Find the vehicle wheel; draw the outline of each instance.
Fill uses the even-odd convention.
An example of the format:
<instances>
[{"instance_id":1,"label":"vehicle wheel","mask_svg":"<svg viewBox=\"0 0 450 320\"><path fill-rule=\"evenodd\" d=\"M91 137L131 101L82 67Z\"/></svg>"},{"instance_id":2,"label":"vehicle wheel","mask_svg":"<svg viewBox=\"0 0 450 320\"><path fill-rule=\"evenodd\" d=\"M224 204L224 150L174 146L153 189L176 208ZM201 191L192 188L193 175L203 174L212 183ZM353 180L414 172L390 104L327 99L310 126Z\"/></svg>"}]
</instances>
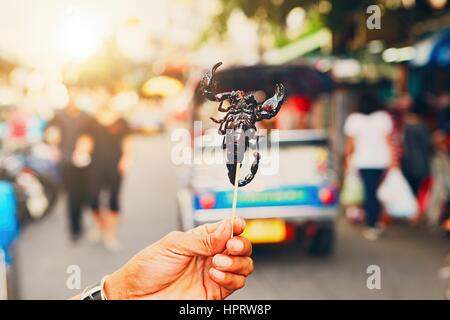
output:
<instances>
[{"instance_id":1,"label":"vehicle wheel","mask_svg":"<svg viewBox=\"0 0 450 320\"><path fill-rule=\"evenodd\" d=\"M15 184L15 188L16 204L17 205L16 212L17 218L21 227L25 226L29 223L31 218L30 217L28 213L27 213L25 196L22 189L16 185Z\"/></svg>"},{"instance_id":2,"label":"vehicle wheel","mask_svg":"<svg viewBox=\"0 0 450 320\"><path fill-rule=\"evenodd\" d=\"M310 239L309 247L308 250L310 254L318 256L324 256L328 255L332 252L334 243L334 230L332 226L325 227L318 227L316 234Z\"/></svg>"},{"instance_id":3,"label":"vehicle wheel","mask_svg":"<svg viewBox=\"0 0 450 320\"><path fill-rule=\"evenodd\" d=\"M57 186L48 179L38 174L30 168L25 168L19 175L16 180L22 192L24 210L28 220L34 221L44 218L52 209L56 201L58 191Z\"/></svg>"},{"instance_id":4,"label":"vehicle wheel","mask_svg":"<svg viewBox=\"0 0 450 320\"><path fill-rule=\"evenodd\" d=\"M40 182L44 185L45 191L48 201L48 206L44 214L45 215L49 214L52 210L55 205L58 198L58 187L54 182L49 179L44 177L40 177Z\"/></svg>"}]
</instances>

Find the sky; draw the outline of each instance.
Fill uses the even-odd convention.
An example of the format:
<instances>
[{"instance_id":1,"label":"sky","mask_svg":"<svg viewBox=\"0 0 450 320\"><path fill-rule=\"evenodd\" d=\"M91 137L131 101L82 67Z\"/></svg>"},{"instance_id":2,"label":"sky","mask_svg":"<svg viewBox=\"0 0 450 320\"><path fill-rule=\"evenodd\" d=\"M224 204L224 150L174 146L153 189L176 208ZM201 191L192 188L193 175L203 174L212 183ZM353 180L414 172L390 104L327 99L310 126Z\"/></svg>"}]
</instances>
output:
<instances>
[{"instance_id":1,"label":"sky","mask_svg":"<svg viewBox=\"0 0 450 320\"><path fill-rule=\"evenodd\" d=\"M258 58L257 50L258 46L257 27L254 23L248 21L242 13L233 14L229 22L229 41L215 40L194 53L189 52L189 45L196 42L200 34L210 26L211 18L221 10L221 2L217 0L60 0L0 0L0 56L29 66L36 70L51 73L59 71L66 62L75 61L82 61L94 53L106 38L114 37L123 53L137 62L154 61L166 57L189 59L194 64L207 65L215 63L218 58L224 61L237 61L247 64L255 63ZM139 21L136 25L128 21Z\"/></svg>"},{"instance_id":2,"label":"sky","mask_svg":"<svg viewBox=\"0 0 450 320\"><path fill-rule=\"evenodd\" d=\"M112 34L130 18L137 16L142 23L147 25L145 29L160 33L166 26L169 6L167 1L149 0L97 0L93 1L85 0L0 0L0 54L24 62L33 66L43 68L58 65L69 59L83 59L98 47L102 40Z\"/></svg>"}]
</instances>

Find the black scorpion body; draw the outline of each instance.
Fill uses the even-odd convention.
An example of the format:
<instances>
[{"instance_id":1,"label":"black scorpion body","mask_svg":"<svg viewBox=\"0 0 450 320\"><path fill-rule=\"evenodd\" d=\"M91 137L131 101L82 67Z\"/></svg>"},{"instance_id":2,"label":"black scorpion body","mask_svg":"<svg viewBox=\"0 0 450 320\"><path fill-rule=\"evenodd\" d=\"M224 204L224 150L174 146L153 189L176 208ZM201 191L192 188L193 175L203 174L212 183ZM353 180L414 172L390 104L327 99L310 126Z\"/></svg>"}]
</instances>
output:
<instances>
[{"instance_id":1,"label":"black scorpion body","mask_svg":"<svg viewBox=\"0 0 450 320\"><path fill-rule=\"evenodd\" d=\"M200 84L200 89L203 95L210 101L219 102L218 110L227 114L221 119L209 118L214 122L219 124L218 134L224 135L223 147L226 151L228 175L230 183L234 185L237 167L238 164L242 166L244 155L249 146L250 142L255 142L257 150L258 148L258 137L256 133L256 122L266 119L270 119L276 115L280 109L284 98L284 88L282 84L276 84L275 95L261 104L257 102L253 94L238 90L222 93L215 94L216 85L215 76L215 71L223 63L219 62L207 73L202 78ZM254 160L251 166L250 172L242 179L238 179L238 186L241 187L246 185L252 181L258 170L260 159L260 154L256 151L254 154ZM227 99L231 105L224 107L223 104Z\"/></svg>"}]
</instances>

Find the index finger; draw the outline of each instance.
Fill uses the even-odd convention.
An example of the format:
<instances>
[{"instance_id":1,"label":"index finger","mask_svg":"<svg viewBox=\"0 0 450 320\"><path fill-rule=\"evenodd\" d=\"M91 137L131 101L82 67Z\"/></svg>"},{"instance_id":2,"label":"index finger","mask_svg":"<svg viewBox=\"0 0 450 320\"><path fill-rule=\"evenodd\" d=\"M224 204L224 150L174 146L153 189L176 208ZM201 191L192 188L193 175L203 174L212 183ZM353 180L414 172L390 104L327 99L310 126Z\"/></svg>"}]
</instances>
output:
<instances>
[{"instance_id":1,"label":"index finger","mask_svg":"<svg viewBox=\"0 0 450 320\"><path fill-rule=\"evenodd\" d=\"M226 224L225 231L226 229L229 233L229 238L231 238L231 220L233 219L228 219L214 223L206 224L201 225L189 231L192 233L197 234L201 234L204 232L208 233L206 234L214 233L218 228L220 226L224 223ZM245 220L239 217L235 217L234 222L233 232L234 234L232 235L239 235L244 231L245 227Z\"/></svg>"},{"instance_id":2,"label":"index finger","mask_svg":"<svg viewBox=\"0 0 450 320\"><path fill-rule=\"evenodd\" d=\"M227 252L229 255L240 256L251 256L252 252L252 246L251 242L247 239L243 237L237 236L234 237L227 241L226 246Z\"/></svg>"}]
</instances>

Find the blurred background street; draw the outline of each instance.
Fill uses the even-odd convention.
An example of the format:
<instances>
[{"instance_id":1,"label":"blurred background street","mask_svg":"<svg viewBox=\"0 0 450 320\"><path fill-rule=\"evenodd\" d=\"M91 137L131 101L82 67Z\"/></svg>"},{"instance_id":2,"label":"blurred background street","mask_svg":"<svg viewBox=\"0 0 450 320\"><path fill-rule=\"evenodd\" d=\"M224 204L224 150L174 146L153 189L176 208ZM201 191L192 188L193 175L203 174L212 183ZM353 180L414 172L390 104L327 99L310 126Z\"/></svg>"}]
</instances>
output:
<instances>
[{"instance_id":1,"label":"blurred background street","mask_svg":"<svg viewBox=\"0 0 450 320\"><path fill-rule=\"evenodd\" d=\"M256 247L254 255L256 271L249 279L246 288L234 295L234 299L441 299L447 283L438 278L437 273L442 266L442 258L449 246L439 236L430 234L422 228L412 228L405 225L394 226L380 242L368 243L361 237L360 228L353 228L342 218L338 224L337 248L332 256L325 258L310 257L297 245ZM120 232L124 247L119 254L108 253L100 246L84 242L78 246L70 245L64 232L66 221L61 201L57 206L54 214L25 230L17 249L18 256L21 297L25 299L57 299L69 297L77 293L66 288L66 268L71 264L80 265L82 272L82 288L105 274L118 268L135 253L179 226L175 201L175 172L170 162L171 143L165 135L148 138L139 138L136 164L127 179L124 194L124 228ZM366 283L367 276L366 269L371 264L379 265L383 269L381 290L367 290ZM86 215L86 223L91 222L90 216Z\"/></svg>"}]
</instances>

